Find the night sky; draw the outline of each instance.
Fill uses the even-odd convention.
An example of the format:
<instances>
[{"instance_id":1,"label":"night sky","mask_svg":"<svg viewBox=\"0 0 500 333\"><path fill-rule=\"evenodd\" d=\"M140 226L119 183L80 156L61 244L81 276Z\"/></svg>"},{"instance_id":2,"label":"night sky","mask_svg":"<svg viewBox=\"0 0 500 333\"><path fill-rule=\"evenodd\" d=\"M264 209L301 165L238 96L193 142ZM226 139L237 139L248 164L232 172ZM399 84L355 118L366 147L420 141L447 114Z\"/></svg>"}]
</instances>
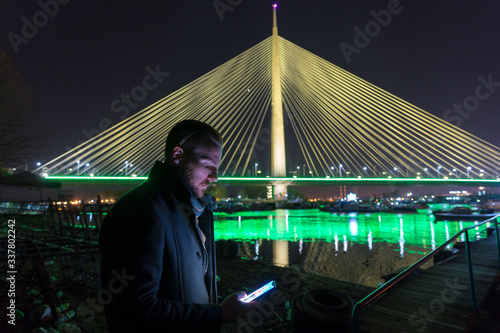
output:
<instances>
[{"instance_id":1,"label":"night sky","mask_svg":"<svg viewBox=\"0 0 500 333\"><path fill-rule=\"evenodd\" d=\"M110 120L112 125L118 123L123 113L113 113L111 104L123 94L129 94L134 87L141 86L149 70L158 70L162 73L155 88L147 92L146 98L129 109L131 115L178 89L270 36L272 32L272 1L255 0L185 1L86 1L66 0L18 1L0 1L0 48L6 50L34 95L41 124L49 130L49 155L46 162L86 139L86 135L98 134L100 126ZM500 122L500 2L488 0L466 1L435 0L371 1L348 0L336 1L329 0L315 1L281 0L278 7L279 34L286 39L411 103L495 145L500 146L498 126ZM370 41L355 39L357 31L365 31L368 23ZM339 45L347 45L356 51L346 56ZM466 103L460 112L452 106ZM35 31L28 26L38 23Z\"/></svg>"}]
</instances>

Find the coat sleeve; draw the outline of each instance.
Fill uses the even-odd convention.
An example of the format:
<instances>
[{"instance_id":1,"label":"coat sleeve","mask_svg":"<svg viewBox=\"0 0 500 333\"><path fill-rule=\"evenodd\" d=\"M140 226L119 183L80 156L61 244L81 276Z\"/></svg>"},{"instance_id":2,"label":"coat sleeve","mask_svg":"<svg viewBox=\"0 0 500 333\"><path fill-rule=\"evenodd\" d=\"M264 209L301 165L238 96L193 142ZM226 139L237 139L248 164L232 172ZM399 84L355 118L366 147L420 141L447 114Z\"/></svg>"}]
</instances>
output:
<instances>
[{"instance_id":1,"label":"coat sleeve","mask_svg":"<svg viewBox=\"0 0 500 333\"><path fill-rule=\"evenodd\" d=\"M121 199L107 216L102 226L99 241L102 259L101 265L102 287L102 297L106 312L106 317L110 332L219 332L221 327L222 319L221 306L213 304L196 304L180 302L158 297L158 293L162 279L162 275L164 267L165 223L162 223L157 207L152 199L144 199L130 196ZM179 272L166 272L171 275ZM168 288L177 288L169 285Z\"/></svg>"}]
</instances>

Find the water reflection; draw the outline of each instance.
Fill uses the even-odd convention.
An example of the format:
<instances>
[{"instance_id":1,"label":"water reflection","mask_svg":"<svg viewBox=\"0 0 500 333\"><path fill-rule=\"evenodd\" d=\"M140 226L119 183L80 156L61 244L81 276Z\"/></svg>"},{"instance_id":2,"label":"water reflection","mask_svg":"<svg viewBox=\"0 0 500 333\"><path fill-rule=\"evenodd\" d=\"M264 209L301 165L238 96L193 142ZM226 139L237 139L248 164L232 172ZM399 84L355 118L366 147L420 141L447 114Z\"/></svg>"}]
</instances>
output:
<instances>
[{"instance_id":1,"label":"water reflection","mask_svg":"<svg viewBox=\"0 0 500 333\"><path fill-rule=\"evenodd\" d=\"M273 263L274 265L282 267L289 266L289 256L288 241L273 240L272 242L273 246Z\"/></svg>"},{"instance_id":2,"label":"water reflection","mask_svg":"<svg viewBox=\"0 0 500 333\"><path fill-rule=\"evenodd\" d=\"M349 220L349 230L351 235L356 236L358 235L358 222L356 217L350 217Z\"/></svg>"},{"instance_id":3,"label":"water reflection","mask_svg":"<svg viewBox=\"0 0 500 333\"><path fill-rule=\"evenodd\" d=\"M215 233L218 244L229 241L238 243L236 255L272 263L278 266L295 266L299 269L371 286L375 286L384 280L380 277L403 267L407 267L429 252L435 249L472 222L455 222L445 221L434 223L433 217L425 214L395 214L385 213L341 215L313 210L278 210L269 212L216 213ZM478 236L482 234L477 230Z\"/></svg>"}]
</instances>

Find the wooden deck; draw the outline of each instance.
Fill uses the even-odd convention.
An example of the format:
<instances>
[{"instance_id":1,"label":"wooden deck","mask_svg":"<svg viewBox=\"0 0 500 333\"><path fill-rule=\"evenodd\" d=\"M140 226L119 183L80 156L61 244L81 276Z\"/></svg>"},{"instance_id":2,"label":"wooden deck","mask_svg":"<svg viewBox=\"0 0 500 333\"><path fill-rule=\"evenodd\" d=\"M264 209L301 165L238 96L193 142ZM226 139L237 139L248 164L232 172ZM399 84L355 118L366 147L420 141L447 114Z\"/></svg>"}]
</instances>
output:
<instances>
[{"instance_id":1,"label":"wooden deck","mask_svg":"<svg viewBox=\"0 0 500 333\"><path fill-rule=\"evenodd\" d=\"M466 332L474 317L470 287L465 245L459 252L456 258L440 265L435 265L390 290L378 300L361 311L359 324L361 332L380 333L401 332ZM492 287L500 272L500 265L497 252L496 237L494 234L487 239L470 243L477 305L479 305L488 291Z\"/></svg>"}]
</instances>

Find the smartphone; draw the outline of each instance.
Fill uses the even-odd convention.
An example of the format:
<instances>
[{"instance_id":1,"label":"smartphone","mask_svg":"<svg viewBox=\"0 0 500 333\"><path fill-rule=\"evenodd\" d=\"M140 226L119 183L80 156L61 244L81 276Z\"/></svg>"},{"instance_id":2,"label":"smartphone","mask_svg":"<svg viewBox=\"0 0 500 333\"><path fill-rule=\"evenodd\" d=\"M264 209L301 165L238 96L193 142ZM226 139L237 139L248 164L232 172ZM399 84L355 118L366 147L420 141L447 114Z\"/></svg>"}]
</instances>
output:
<instances>
[{"instance_id":1,"label":"smartphone","mask_svg":"<svg viewBox=\"0 0 500 333\"><path fill-rule=\"evenodd\" d=\"M276 287L276 285L275 281L271 281L253 292L245 297L242 301L245 302L250 302L254 300L260 296Z\"/></svg>"}]
</instances>

